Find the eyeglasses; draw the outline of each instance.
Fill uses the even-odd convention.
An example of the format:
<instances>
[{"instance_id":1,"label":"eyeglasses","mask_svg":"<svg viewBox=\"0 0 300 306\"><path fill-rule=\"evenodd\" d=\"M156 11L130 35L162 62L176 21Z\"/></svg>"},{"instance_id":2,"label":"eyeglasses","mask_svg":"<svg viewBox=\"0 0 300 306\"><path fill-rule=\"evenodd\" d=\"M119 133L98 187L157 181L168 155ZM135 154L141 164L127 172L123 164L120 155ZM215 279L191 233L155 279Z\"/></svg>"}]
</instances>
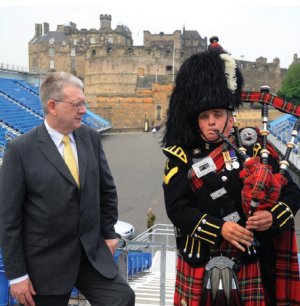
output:
<instances>
[{"instance_id":1,"label":"eyeglasses","mask_svg":"<svg viewBox=\"0 0 300 306\"><path fill-rule=\"evenodd\" d=\"M73 108L78 109L82 108L83 106L85 107L87 106L86 101L74 102L64 101L60 101L54 100L55 102L62 103L66 103L70 104Z\"/></svg>"}]
</instances>

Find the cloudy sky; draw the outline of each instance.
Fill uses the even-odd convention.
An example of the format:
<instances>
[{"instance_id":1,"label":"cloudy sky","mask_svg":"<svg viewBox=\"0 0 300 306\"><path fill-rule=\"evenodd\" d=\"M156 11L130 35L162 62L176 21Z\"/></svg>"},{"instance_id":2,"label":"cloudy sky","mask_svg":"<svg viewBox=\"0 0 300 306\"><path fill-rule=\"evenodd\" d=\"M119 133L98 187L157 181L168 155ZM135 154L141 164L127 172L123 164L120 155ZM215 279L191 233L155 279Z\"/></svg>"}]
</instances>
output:
<instances>
[{"instance_id":1,"label":"cloudy sky","mask_svg":"<svg viewBox=\"0 0 300 306\"><path fill-rule=\"evenodd\" d=\"M77 28L100 28L99 14L112 14L112 26L113 30L119 23L128 26L133 35L134 45L143 45L143 31L148 30L153 34L164 33L171 34L176 30L182 30L183 26L188 30L197 30L202 38L218 35L220 39L220 43L237 58L253 61L260 56L266 57L269 63L277 56L281 62L281 67L287 68L292 61L295 53L300 57L300 0L294 0L212 0L203 2L199 0L126 0L86 0L78 2L74 0L53 0L49 1L33 0L0 0L0 63L28 66L28 43L34 35L35 23L41 23L46 22L50 23L50 30L56 30L57 24L64 24L71 21L77 24Z\"/></svg>"}]
</instances>

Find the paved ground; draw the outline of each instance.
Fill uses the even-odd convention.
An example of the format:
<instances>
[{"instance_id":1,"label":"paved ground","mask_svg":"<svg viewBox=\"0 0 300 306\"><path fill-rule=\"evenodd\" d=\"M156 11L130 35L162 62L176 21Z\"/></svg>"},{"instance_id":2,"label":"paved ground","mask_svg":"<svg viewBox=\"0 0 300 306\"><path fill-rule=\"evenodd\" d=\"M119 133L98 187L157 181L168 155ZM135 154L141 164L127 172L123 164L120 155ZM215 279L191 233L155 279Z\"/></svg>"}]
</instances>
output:
<instances>
[{"instance_id":1,"label":"paved ground","mask_svg":"<svg viewBox=\"0 0 300 306\"><path fill-rule=\"evenodd\" d=\"M155 137L150 133L140 132L142 133L129 133L111 134L103 135L103 146L117 187L119 198L119 219L125 221L132 223L136 229L136 235L146 230L146 218L147 210L151 207L156 216L156 223L170 223L165 211L162 186L163 174L165 159L159 143L161 137L157 133Z\"/></svg>"},{"instance_id":2,"label":"paved ground","mask_svg":"<svg viewBox=\"0 0 300 306\"><path fill-rule=\"evenodd\" d=\"M103 144L115 181L119 195L119 219L132 223L136 229L136 234L143 232L146 228L146 216L148 208L152 208L157 218L156 223L170 223L165 211L162 186L163 173L165 158L163 154L159 143L161 134L157 133L155 137L150 133L132 133L108 134L103 136ZM300 212L296 217L296 229L300 229ZM300 250L300 235L298 238L298 245Z\"/></svg>"}]
</instances>

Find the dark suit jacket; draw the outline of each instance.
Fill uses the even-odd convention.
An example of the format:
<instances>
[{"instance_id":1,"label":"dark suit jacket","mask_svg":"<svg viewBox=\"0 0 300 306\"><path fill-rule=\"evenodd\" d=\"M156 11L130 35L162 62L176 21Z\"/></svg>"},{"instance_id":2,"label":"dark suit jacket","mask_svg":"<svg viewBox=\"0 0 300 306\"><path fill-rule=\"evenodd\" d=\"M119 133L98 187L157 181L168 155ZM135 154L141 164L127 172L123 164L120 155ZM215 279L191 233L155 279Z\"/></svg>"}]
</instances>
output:
<instances>
[{"instance_id":1,"label":"dark suit jacket","mask_svg":"<svg viewBox=\"0 0 300 306\"><path fill-rule=\"evenodd\" d=\"M77 186L70 172L43 124L42 125L10 142L7 147L3 163L0 172L0 239L6 273L9 279L17 278L28 273L35 289L40 294L63 294L71 290L75 282L80 264L82 246L92 264L104 277L113 278L117 275L117 267L104 239L116 238L114 227L117 217L117 197L115 185L103 150L99 133L84 125L74 132L78 155L80 178L80 190Z\"/></svg>"}]
</instances>

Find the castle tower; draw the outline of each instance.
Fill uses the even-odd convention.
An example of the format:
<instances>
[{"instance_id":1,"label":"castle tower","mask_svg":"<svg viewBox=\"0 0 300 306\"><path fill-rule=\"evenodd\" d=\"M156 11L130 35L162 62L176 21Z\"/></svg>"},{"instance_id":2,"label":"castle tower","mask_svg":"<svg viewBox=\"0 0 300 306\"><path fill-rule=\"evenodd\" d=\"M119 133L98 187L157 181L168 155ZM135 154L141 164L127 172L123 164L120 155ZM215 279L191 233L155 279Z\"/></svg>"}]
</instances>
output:
<instances>
[{"instance_id":1,"label":"castle tower","mask_svg":"<svg viewBox=\"0 0 300 306\"><path fill-rule=\"evenodd\" d=\"M101 14L100 17L100 30L111 30L111 15L103 14Z\"/></svg>"}]
</instances>

